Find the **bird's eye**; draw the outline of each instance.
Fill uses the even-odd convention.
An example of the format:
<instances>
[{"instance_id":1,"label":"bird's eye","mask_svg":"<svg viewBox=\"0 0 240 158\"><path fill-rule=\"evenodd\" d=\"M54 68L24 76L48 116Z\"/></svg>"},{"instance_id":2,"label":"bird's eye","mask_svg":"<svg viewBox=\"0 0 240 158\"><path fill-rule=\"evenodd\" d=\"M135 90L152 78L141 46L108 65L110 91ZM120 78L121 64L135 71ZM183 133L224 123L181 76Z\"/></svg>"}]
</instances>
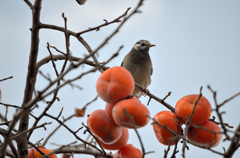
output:
<instances>
[{"instance_id":1,"label":"bird's eye","mask_svg":"<svg viewBox=\"0 0 240 158\"><path fill-rule=\"evenodd\" d=\"M142 43L141 46L146 46L145 43Z\"/></svg>"}]
</instances>

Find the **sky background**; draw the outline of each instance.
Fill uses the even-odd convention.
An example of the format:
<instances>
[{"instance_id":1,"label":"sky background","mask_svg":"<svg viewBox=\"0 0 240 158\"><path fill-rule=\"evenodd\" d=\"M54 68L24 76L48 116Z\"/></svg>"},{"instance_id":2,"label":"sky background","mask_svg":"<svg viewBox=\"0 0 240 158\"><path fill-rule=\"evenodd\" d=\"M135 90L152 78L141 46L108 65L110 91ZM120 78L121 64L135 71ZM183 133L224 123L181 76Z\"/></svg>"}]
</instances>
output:
<instances>
[{"instance_id":1,"label":"sky background","mask_svg":"<svg viewBox=\"0 0 240 158\"><path fill-rule=\"evenodd\" d=\"M151 93L163 99L170 90L172 95L165 101L173 106L181 97L191 94L198 94L201 86L203 86L203 94L209 101L214 109L213 95L207 88L207 84L217 91L217 101L220 103L240 91L240 9L240 0L210 0L192 1L188 0L178 1L156 0L146 0L141 8L142 14L135 14L109 42L98 53L98 61L105 61L123 45L124 47L117 58L113 59L107 66L111 67L120 65L124 57L138 40L145 39L157 46L150 49L153 66L152 84L148 87ZM24 1L15 0L9 1L0 1L0 79L13 76L11 80L0 82L0 88L2 92L2 102L21 106L25 84L30 46L31 11ZM137 0L88 0L85 5L81 6L74 0L49 0L42 3L41 22L56 25L63 26L64 22L61 16L63 12L67 18L68 28L77 32L103 23L103 19L110 21L123 14L128 7L136 8ZM74 107L81 108L96 96L95 84L100 72L85 76L85 77L73 83L81 86L84 90L72 89L69 85L59 91L60 101L55 103L48 113L57 116L63 106L64 110L62 114L65 118L74 113ZM47 42L65 52L64 34L56 31L41 29L40 34L40 40L38 61L49 54L46 48ZM146 155L147 158L158 157L163 157L164 151L167 147L159 143L154 134L151 123L138 130L143 142L146 151L155 151L155 153ZM227 112L223 116L223 120L236 128L240 121L240 96L224 105L220 110ZM119 25L114 24L95 31L81 35L88 43L93 50ZM105 104L100 98L95 102L89 105L84 118L74 118L65 124L75 130L82 126L82 122L86 123L87 115L97 109L104 109ZM49 143L66 144L76 141L74 137L62 127L49 141L46 147L53 149L57 147ZM29 140L34 143L47 136L57 125L55 121L45 117L39 124L46 122L51 122L46 131L38 128ZM209 151L189 145L190 150L186 152L186 157L200 158L205 157L222 157ZM70 48L72 55L82 57L89 52L74 38L71 38ZM152 118L159 112L167 109L162 105L152 99L148 107ZM140 144L134 130L129 130L130 134L129 143L140 149ZM39 69L46 74L49 73L52 79L56 77L51 63ZM67 75L65 79L69 79L88 70L89 66L84 66ZM36 86L36 90L41 90L47 85L47 81L38 75ZM228 148L230 142L221 142L221 144L213 149L223 153L223 147ZM40 108L32 113L38 116L47 104L39 103ZM15 109L9 108L7 119L11 119ZM141 102L146 105L149 97L141 97ZM176 157L181 157L182 146L179 142L179 152ZM5 114L5 107L0 105L0 113ZM78 135L84 139L83 131L79 131ZM237 158L240 154L239 149L233 157ZM60 71L62 62L57 62ZM34 122L34 118L30 118L30 125ZM217 116L214 111L211 116ZM173 153L171 149L169 156ZM75 155L76 158L81 155ZM55 54L59 53L51 51Z\"/></svg>"}]
</instances>

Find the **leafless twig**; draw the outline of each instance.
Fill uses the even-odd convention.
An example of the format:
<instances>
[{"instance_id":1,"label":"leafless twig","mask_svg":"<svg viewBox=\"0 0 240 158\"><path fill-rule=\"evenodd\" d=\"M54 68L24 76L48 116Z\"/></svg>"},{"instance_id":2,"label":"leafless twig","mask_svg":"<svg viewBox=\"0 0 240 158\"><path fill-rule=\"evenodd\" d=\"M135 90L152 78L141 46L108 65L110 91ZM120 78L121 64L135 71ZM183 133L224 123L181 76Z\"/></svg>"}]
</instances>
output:
<instances>
[{"instance_id":1,"label":"leafless twig","mask_svg":"<svg viewBox=\"0 0 240 158\"><path fill-rule=\"evenodd\" d=\"M191 120L195 112L196 107L199 101L202 96L202 88L201 86L199 96L197 100L194 104L194 107L189 117L189 118L186 119L185 117L186 121L185 124L186 126L184 130L184 136L186 139L187 133L187 131L189 127ZM183 138L182 156L184 158L185 158L185 150L186 146L186 142Z\"/></svg>"},{"instance_id":2,"label":"leafless twig","mask_svg":"<svg viewBox=\"0 0 240 158\"><path fill-rule=\"evenodd\" d=\"M10 79L14 78L12 77L14 76L9 76L11 77L4 78L0 80L0 82Z\"/></svg>"}]
</instances>

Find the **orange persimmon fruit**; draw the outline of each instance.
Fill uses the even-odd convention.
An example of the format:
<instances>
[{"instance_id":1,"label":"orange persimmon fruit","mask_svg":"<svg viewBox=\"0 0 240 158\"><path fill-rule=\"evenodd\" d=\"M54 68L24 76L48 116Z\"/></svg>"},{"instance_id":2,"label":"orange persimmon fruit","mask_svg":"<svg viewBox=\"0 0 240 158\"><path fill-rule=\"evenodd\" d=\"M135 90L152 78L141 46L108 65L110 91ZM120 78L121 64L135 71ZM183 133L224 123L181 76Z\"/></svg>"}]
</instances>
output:
<instances>
[{"instance_id":1,"label":"orange persimmon fruit","mask_svg":"<svg viewBox=\"0 0 240 158\"><path fill-rule=\"evenodd\" d=\"M221 142L222 138L222 134L220 133L215 133L217 132L221 132L221 130L219 126L213 122L212 121L208 121L200 125L198 125L200 128L192 126L189 127L187 131L187 137L188 139L193 141L197 143L205 146L206 147L215 147ZM208 130L205 130L206 129Z\"/></svg>"},{"instance_id":2,"label":"orange persimmon fruit","mask_svg":"<svg viewBox=\"0 0 240 158\"><path fill-rule=\"evenodd\" d=\"M149 118L146 116L150 116L150 114L148 108L144 105L135 97L130 97L132 98L122 100L116 103L113 108L112 111L112 115L114 120L116 124L122 127L129 128L133 128L133 125L131 121L128 116L124 113L124 109L126 109L127 113L131 115L137 128L145 126L149 121Z\"/></svg>"},{"instance_id":3,"label":"orange persimmon fruit","mask_svg":"<svg viewBox=\"0 0 240 158\"><path fill-rule=\"evenodd\" d=\"M179 123L178 119L174 113L169 111L162 111L158 113L154 116L155 121L156 121L160 124L164 126L166 126L171 130L176 133L182 132L181 124L180 126ZM165 145L169 145L170 139L174 137L174 135L167 130L157 124L153 122L153 129L157 139L159 142ZM176 142L176 140L173 140L171 144L172 145L174 145Z\"/></svg>"},{"instance_id":4,"label":"orange persimmon fruit","mask_svg":"<svg viewBox=\"0 0 240 158\"><path fill-rule=\"evenodd\" d=\"M113 158L142 158L142 153L139 149L135 147L131 144L127 144L127 145L120 149L114 154Z\"/></svg>"},{"instance_id":5,"label":"orange persimmon fruit","mask_svg":"<svg viewBox=\"0 0 240 158\"><path fill-rule=\"evenodd\" d=\"M91 113L87 120L87 125L93 134L100 140L104 143L107 144L112 144L119 140L122 134L122 128L118 126L117 126L111 121L108 118L105 111L101 109L97 110L95 110L95 111Z\"/></svg>"},{"instance_id":6,"label":"orange persimmon fruit","mask_svg":"<svg viewBox=\"0 0 240 158\"><path fill-rule=\"evenodd\" d=\"M117 125L114 120L112 114L112 110L115 104L106 103L105 107L105 111L109 119L116 125Z\"/></svg>"},{"instance_id":7,"label":"orange persimmon fruit","mask_svg":"<svg viewBox=\"0 0 240 158\"><path fill-rule=\"evenodd\" d=\"M190 116L193 110L195 104L199 97L199 95L197 94L191 94L193 95L188 95L183 97L176 103L175 110L176 114L178 118L181 116L181 122L185 124L186 118L187 120ZM207 121L211 115L211 106L208 100L203 96L202 95L196 106L196 108L192 117L189 125L191 126L194 125L198 125L203 123Z\"/></svg>"},{"instance_id":8,"label":"orange persimmon fruit","mask_svg":"<svg viewBox=\"0 0 240 158\"><path fill-rule=\"evenodd\" d=\"M44 156L40 153L34 148L30 148L28 151L28 158L36 158ZM37 147L42 151L45 155L50 153L53 151L48 149L47 149L42 146ZM52 154L47 157L51 158L57 158L56 154Z\"/></svg>"},{"instance_id":9,"label":"orange persimmon fruit","mask_svg":"<svg viewBox=\"0 0 240 158\"><path fill-rule=\"evenodd\" d=\"M98 139L99 142L104 149L109 150L117 150L123 147L127 144L129 138L129 134L128 129L124 128L122 128L122 134L118 141L112 144L106 144L102 142L102 141Z\"/></svg>"},{"instance_id":10,"label":"orange persimmon fruit","mask_svg":"<svg viewBox=\"0 0 240 158\"><path fill-rule=\"evenodd\" d=\"M101 99L108 103L116 103L116 102L129 96L133 91L135 87L135 83L133 78L130 72L126 69L122 67L113 67L108 69L101 74L97 80L96 85L96 90Z\"/></svg>"}]
</instances>

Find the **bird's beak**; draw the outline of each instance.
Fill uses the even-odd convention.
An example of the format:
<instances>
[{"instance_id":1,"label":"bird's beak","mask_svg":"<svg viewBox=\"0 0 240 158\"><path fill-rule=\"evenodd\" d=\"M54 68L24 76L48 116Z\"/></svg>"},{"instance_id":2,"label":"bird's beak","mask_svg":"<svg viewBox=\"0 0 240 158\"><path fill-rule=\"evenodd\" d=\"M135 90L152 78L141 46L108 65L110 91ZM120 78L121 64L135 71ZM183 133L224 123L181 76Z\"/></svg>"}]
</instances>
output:
<instances>
[{"instance_id":1,"label":"bird's beak","mask_svg":"<svg viewBox=\"0 0 240 158\"><path fill-rule=\"evenodd\" d=\"M157 45L151 44L148 45L149 48Z\"/></svg>"}]
</instances>

